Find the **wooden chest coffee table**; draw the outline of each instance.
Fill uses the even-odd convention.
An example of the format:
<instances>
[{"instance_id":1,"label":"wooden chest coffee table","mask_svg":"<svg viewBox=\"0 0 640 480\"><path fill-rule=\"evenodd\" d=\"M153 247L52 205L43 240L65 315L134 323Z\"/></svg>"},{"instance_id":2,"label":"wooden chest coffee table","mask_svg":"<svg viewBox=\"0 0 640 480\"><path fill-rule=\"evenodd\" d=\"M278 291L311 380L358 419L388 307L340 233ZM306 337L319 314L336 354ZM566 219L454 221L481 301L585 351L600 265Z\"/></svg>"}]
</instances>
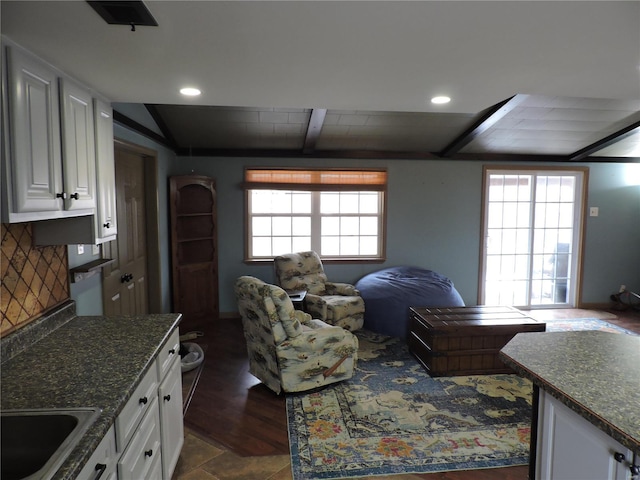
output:
<instances>
[{"instance_id":1,"label":"wooden chest coffee table","mask_svg":"<svg viewBox=\"0 0 640 480\"><path fill-rule=\"evenodd\" d=\"M500 373L514 373L499 360L498 351L518 333L525 332L545 332L546 324L530 318L516 308L503 306L473 306L469 307L434 308L410 307L410 328L408 340L409 350L420 362L432 376L478 375Z\"/></svg>"}]
</instances>

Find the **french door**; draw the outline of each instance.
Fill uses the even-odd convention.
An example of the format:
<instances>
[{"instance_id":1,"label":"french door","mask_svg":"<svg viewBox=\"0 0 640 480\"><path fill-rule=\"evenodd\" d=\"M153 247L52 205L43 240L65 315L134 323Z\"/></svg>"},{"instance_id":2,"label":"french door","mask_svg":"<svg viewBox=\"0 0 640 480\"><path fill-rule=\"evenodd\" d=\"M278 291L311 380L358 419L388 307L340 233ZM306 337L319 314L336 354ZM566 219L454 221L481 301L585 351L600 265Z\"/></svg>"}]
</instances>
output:
<instances>
[{"instance_id":1,"label":"french door","mask_svg":"<svg viewBox=\"0 0 640 480\"><path fill-rule=\"evenodd\" d=\"M488 167L484 170L483 233L481 268L480 304L491 305L509 305L527 308L555 308L576 306L577 300L583 215L587 169L496 169Z\"/></svg>"}]
</instances>

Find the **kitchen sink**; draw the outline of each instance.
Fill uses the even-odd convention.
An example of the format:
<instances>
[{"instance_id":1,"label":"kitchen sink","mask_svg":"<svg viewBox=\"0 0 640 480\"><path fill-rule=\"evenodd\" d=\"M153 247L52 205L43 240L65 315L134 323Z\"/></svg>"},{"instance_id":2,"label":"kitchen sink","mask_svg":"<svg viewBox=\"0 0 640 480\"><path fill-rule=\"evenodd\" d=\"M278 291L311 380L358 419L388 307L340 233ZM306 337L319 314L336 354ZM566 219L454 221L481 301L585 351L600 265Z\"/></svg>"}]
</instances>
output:
<instances>
[{"instance_id":1,"label":"kitchen sink","mask_svg":"<svg viewBox=\"0 0 640 480\"><path fill-rule=\"evenodd\" d=\"M80 440L88 428L98 417L100 410L93 408L77 408L71 409L23 410L6 410L0 411L1 424L0 459L1 470L0 477L4 480L46 480L52 477Z\"/></svg>"}]
</instances>

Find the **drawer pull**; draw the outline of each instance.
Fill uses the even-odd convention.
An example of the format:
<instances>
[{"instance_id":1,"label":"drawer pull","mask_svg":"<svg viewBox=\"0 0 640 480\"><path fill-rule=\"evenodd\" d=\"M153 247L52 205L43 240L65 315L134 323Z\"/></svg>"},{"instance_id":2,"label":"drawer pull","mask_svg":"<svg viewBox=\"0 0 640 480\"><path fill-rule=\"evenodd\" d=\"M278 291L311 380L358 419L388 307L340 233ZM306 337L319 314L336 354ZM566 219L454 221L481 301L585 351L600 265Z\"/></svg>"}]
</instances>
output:
<instances>
[{"instance_id":1,"label":"drawer pull","mask_svg":"<svg viewBox=\"0 0 640 480\"><path fill-rule=\"evenodd\" d=\"M145 405L148 403L148 399L145 395L145 397L143 397L139 399L139 403Z\"/></svg>"},{"instance_id":2,"label":"drawer pull","mask_svg":"<svg viewBox=\"0 0 640 480\"><path fill-rule=\"evenodd\" d=\"M163 397L166 402L167 400L167 402L171 400L171 395L166 395Z\"/></svg>"},{"instance_id":3,"label":"drawer pull","mask_svg":"<svg viewBox=\"0 0 640 480\"><path fill-rule=\"evenodd\" d=\"M106 464L97 463L95 467L95 472L96 470L97 474L94 478L94 480L99 480L102 476L106 470L107 466Z\"/></svg>"},{"instance_id":4,"label":"drawer pull","mask_svg":"<svg viewBox=\"0 0 640 480\"><path fill-rule=\"evenodd\" d=\"M174 355L176 352L177 351L173 348L169 350L169 354Z\"/></svg>"},{"instance_id":5,"label":"drawer pull","mask_svg":"<svg viewBox=\"0 0 640 480\"><path fill-rule=\"evenodd\" d=\"M154 450L150 449L146 451L145 450L144 455L146 457L151 457L153 455L153 451Z\"/></svg>"}]
</instances>

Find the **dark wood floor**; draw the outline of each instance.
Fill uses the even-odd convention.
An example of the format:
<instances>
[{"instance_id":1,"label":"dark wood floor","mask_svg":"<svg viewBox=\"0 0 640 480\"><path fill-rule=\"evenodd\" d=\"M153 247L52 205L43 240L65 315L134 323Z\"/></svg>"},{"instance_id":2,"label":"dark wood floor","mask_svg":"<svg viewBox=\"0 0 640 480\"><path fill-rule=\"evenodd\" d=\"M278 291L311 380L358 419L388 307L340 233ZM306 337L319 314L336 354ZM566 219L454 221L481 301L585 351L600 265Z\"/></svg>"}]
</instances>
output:
<instances>
[{"instance_id":1,"label":"dark wood floor","mask_svg":"<svg viewBox=\"0 0 640 480\"><path fill-rule=\"evenodd\" d=\"M181 327L181 334L193 329L202 330L205 336L194 341L207 344L206 357L200 378L185 417L185 426L227 448L240 456L256 456L288 454L289 450L284 396L276 395L248 373L248 363L240 319L220 319L211 323ZM450 472L416 475L411 478L451 480L526 480L528 468L524 466L466 472ZM610 310L601 317L607 321L636 332L640 334L640 312L632 310L622 311ZM530 312L536 319L538 314L543 318L581 318L598 316L595 311L565 310Z\"/></svg>"}]
</instances>

